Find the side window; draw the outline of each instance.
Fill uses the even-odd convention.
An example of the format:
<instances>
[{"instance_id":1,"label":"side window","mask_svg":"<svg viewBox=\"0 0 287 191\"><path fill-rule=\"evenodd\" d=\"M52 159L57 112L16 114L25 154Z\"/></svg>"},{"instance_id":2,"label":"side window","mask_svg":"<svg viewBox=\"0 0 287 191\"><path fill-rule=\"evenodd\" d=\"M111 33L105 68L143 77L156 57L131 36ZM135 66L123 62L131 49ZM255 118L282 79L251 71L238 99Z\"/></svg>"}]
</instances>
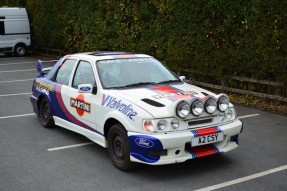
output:
<instances>
[{"instance_id":1,"label":"side window","mask_svg":"<svg viewBox=\"0 0 287 191\"><path fill-rule=\"evenodd\" d=\"M0 21L0 35L4 35L5 34L4 21Z\"/></svg>"},{"instance_id":2,"label":"side window","mask_svg":"<svg viewBox=\"0 0 287 191\"><path fill-rule=\"evenodd\" d=\"M96 85L95 81L96 82L94 74L92 67L90 63L85 61L80 61L80 63L79 63L75 73L72 85L72 87L77 88L81 84L87 84Z\"/></svg>"},{"instance_id":3,"label":"side window","mask_svg":"<svg viewBox=\"0 0 287 191\"><path fill-rule=\"evenodd\" d=\"M63 62L65 63L63 63L58 71L56 78L56 80L55 81L59 83L64 85L68 85L69 80L74 66L76 62L76 60L70 60L68 59Z\"/></svg>"}]
</instances>

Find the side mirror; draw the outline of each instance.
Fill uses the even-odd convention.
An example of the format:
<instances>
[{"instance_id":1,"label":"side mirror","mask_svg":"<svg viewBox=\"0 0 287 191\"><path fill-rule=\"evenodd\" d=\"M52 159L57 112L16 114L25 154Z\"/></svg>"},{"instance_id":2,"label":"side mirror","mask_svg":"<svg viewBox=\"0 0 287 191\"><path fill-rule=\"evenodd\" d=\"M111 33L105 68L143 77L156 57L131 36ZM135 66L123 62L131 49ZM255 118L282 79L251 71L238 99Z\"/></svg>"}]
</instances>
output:
<instances>
[{"instance_id":1,"label":"side mirror","mask_svg":"<svg viewBox=\"0 0 287 191\"><path fill-rule=\"evenodd\" d=\"M93 86L90 84L80 84L78 87L78 93L93 93Z\"/></svg>"},{"instance_id":2,"label":"side mirror","mask_svg":"<svg viewBox=\"0 0 287 191\"><path fill-rule=\"evenodd\" d=\"M96 96L97 92L97 86L93 86L92 93L93 94L95 94Z\"/></svg>"},{"instance_id":3,"label":"side mirror","mask_svg":"<svg viewBox=\"0 0 287 191\"><path fill-rule=\"evenodd\" d=\"M184 76L180 76L179 78L182 82L186 82L186 77Z\"/></svg>"}]
</instances>

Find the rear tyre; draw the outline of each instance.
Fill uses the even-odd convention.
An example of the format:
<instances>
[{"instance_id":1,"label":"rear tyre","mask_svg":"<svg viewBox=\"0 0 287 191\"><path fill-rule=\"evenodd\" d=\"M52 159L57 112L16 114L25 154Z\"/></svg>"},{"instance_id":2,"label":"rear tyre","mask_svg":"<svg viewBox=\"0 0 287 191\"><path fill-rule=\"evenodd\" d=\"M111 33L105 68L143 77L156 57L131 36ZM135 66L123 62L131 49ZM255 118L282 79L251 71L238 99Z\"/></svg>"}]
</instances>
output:
<instances>
[{"instance_id":1,"label":"rear tyre","mask_svg":"<svg viewBox=\"0 0 287 191\"><path fill-rule=\"evenodd\" d=\"M41 101L40 107L40 111L39 116L42 126L46 128L51 128L55 127L55 124L52 116L51 115L50 105L49 104L45 98L44 97Z\"/></svg>"},{"instance_id":2,"label":"rear tyre","mask_svg":"<svg viewBox=\"0 0 287 191\"><path fill-rule=\"evenodd\" d=\"M116 124L111 127L111 128L108 134L108 151L111 159L114 165L120 170L126 171L134 168L135 167L135 163L130 162L130 150L127 133L124 127L120 124Z\"/></svg>"},{"instance_id":3,"label":"rear tyre","mask_svg":"<svg viewBox=\"0 0 287 191\"><path fill-rule=\"evenodd\" d=\"M19 44L15 46L14 51L14 55L18 57L23 56L26 54L26 46L23 44Z\"/></svg>"}]
</instances>

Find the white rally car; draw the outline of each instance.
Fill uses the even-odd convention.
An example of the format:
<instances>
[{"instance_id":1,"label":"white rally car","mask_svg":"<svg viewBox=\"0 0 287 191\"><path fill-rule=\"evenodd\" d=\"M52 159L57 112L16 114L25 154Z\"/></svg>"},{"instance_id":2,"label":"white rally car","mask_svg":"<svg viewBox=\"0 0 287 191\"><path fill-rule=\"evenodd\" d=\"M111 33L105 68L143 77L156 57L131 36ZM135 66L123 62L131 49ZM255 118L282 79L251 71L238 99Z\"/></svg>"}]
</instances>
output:
<instances>
[{"instance_id":1,"label":"white rally car","mask_svg":"<svg viewBox=\"0 0 287 191\"><path fill-rule=\"evenodd\" d=\"M42 125L48 129L57 125L81 134L107 149L114 165L121 170L127 170L133 167L136 162L154 165L177 163L191 159L229 151L238 147L238 136L242 131L242 122L238 119L233 105L229 102L229 98L224 94L217 95L208 91L185 82L185 77L178 77L153 57L146 55L121 52L93 52L68 55L57 61L52 68L43 68L44 62L38 61L37 68L40 75L33 81L33 92L30 98L34 111L40 119Z\"/></svg>"}]
</instances>

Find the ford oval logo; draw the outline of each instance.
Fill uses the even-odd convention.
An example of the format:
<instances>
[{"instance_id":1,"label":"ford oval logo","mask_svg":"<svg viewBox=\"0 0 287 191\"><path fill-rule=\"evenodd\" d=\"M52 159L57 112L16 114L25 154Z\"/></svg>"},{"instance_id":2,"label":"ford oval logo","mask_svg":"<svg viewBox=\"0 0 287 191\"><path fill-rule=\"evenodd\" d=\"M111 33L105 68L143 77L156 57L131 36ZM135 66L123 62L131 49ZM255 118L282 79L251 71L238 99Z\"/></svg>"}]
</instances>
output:
<instances>
[{"instance_id":1,"label":"ford oval logo","mask_svg":"<svg viewBox=\"0 0 287 191\"><path fill-rule=\"evenodd\" d=\"M155 144L151 141L147 139L141 138L136 138L135 141L137 145L142 147L149 148L153 147L154 145Z\"/></svg>"},{"instance_id":2,"label":"ford oval logo","mask_svg":"<svg viewBox=\"0 0 287 191\"><path fill-rule=\"evenodd\" d=\"M80 90L83 91L88 91L92 89L89 87L80 87Z\"/></svg>"}]
</instances>

